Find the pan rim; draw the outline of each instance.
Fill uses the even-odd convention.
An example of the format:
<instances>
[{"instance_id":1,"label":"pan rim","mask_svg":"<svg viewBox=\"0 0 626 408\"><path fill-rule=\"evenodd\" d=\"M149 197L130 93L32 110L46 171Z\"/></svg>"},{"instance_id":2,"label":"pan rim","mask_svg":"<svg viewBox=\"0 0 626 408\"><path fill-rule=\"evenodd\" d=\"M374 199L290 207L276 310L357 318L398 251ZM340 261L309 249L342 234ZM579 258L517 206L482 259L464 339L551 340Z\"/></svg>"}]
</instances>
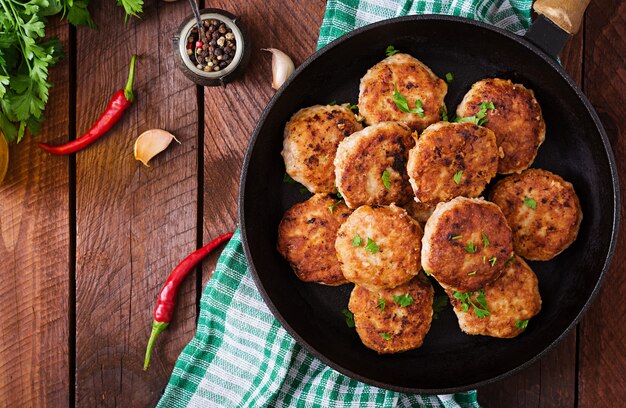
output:
<instances>
[{"instance_id":1,"label":"pan rim","mask_svg":"<svg viewBox=\"0 0 626 408\"><path fill-rule=\"evenodd\" d=\"M597 114L589 101L560 64L554 59L524 37L488 24L460 17L444 15L410 15L379 21L354 30L338 38L309 56L275 94L268 103L258 120L247 147L241 171L238 204L238 217L243 246L249 269L256 285L266 304L274 316L291 336L310 353L333 369L355 380L384 389L405 393L436 394L456 393L478 388L509 377L536 362L563 340L580 321L595 299L610 267L617 243L620 221L620 197L619 180L613 152L609 140ZM249 247L245 219L245 199L246 183L252 152L257 143L262 127L277 101L298 75L322 55L361 33L402 22L419 22L422 21L444 21L479 27L504 36L523 46L549 64L576 94L590 115L600 136L607 159L611 175L611 184L613 191L613 212L610 244L598 279L590 295L577 315L564 331L541 351L525 362L496 376L469 384L454 387L434 388L403 387L367 378L335 363L301 337L282 316L265 289L259 274L252 261L252 255Z\"/></svg>"}]
</instances>

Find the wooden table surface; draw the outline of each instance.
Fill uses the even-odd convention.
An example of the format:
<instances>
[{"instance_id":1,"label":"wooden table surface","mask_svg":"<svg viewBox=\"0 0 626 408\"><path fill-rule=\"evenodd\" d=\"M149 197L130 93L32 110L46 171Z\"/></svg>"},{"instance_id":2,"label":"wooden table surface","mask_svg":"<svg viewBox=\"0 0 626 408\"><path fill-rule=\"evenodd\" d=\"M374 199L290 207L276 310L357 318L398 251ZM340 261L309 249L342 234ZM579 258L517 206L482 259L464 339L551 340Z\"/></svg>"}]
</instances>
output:
<instances>
[{"instance_id":1,"label":"wooden table surface","mask_svg":"<svg viewBox=\"0 0 626 408\"><path fill-rule=\"evenodd\" d=\"M67 57L51 71L52 89L40 140L60 144L84 132L104 108L110 95L125 84L130 54L139 54L136 81L137 101L108 135L90 148L71 157L52 157L38 148L33 137L12 148L9 176L0 187L0 266L6 285L0 286L0 309L7 313L0 321L0 407L153 406L163 391L179 353L194 334L200 294L214 267L217 254L206 261L193 278L184 281L172 325L158 340L149 372L141 370L156 295L170 271L187 253L236 226L238 181L244 152L258 117L274 92L270 86L270 56L258 49L272 46L287 51L298 65L314 51L325 4L323 0L284 3L278 0L225 0L205 2L241 16L254 42L250 64L244 77L224 89L195 87L175 67L171 42L172 33L189 13L187 2L146 1L142 18L125 25L123 11L111 0L91 2L90 8L100 30L76 29L51 18L47 34L60 37ZM479 402L492 407L619 407L626 401L625 310L626 235L622 229L613 265L598 297L582 322L564 341L536 363L516 375L479 390ZM626 116L626 3L618 0L592 0L582 28L561 55L568 72L578 82L599 113L613 144L620 175L626 170L626 127L621 124ZM149 169L133 159L132 149L135 138L149 128L166 128L181 141L153 160Z\"/></svg>"}]
</instances>

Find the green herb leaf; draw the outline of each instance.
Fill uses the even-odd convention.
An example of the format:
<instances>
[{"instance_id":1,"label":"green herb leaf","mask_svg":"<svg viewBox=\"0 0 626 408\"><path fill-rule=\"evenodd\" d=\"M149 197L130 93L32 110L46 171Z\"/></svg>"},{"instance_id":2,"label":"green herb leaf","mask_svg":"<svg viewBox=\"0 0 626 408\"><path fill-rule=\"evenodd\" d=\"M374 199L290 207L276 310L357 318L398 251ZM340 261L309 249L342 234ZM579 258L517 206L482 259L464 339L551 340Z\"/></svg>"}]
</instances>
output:
<instances>
[{"instance_id":1,"label":"green herb leaf","mask_svg":"<svg viewBox=\"0 0 626 408\"><path fill-rule=\"evenodd\" d=\"M455 122L459 123L468 122L473 123L477 125L483 125L489 122L487 118L486 118L488 110L495 110L495 105L491 102L482 102L479 106L479 110L475 116L465 117L466 118L459 117L455 118Z\"/></svg>"},{"instance_id":2,"label":"green herb leaf","mask_svg":"<svg viewBox=\"0 0 626 408\"><path fill-rule=\"evenodd\" d=\"M419 99L418 99L415 101L416 107L412 112L418 114L419 117L422 118L424 117L424 113L422 101Z\"/></svg>"},{"instance_id":3,"label":"green herb leaf","mask_svg":"<svg viewBox=\"0 0 626 408\"><path fill-rule=\"evenodd\" d=\"M335 202L335 203L328 207L330 213L334 213L335 208L344 200L340 199Z\"/></svg>"},{"instance_id":4,"label":"green herb leaf","mask_svg":"<svg viewBox=\"0 0 626 408\"><path fill-rule=\"evenodd\" d=\"M444 295L439 295L441 296L435 296L433 300L433 314L432 318L436 320L439 316L438 314L443 310L448 303L448 297Z\"/></svg>"},{"instance_id":5,"label":"green herb leaf","mask_svg":"<svg viewBox=\"0 0 626 408\"><path fill-rule=\"evenodd\" d=\"M526 329L526 328L528 324L529 320L518 320L517 322L516 320L515 326L519 329Z\"/></svg>"},{"instance_id":6,"label":"green herb leaf","mask_svg":"<svg viewBox=\"0 0 626 408\"><path fill-rule=\"evenodd\" d=\"M389 190L391 186L390 173L386 170L385 169L382 173L381 177L384 187L388 190Z\"/></svg>"},{"instance_id":7,"label":"green herb leaf","mask_svg":"<svg viewBox=\"0 0 626 408\"><path fill-rule=\"evenodd\" d=\"M338 103L336 102L338 101L334 100L330 102L329 101L328 106L334 106Z\"/></svg>"},{"instance_id":8,"label":"green herb leaf","mask_svg":"<svg viewBox=\"0 0 626 408\"><path fill-rule=\"evenodd\" d=\"M396 54L397 53L401 52L395 48L393 45L389 45L386 49L385 54L386 52L387 57L389 57Z\"/></svg>"},{"instance_id":9,"label":"green herb leaf","mask_svg":"<svg viewBox=\"0 0 626 408\"><path fill-rule=\"evenodd\" d=\"M455 235L457 236L452 236L451 239L454 240L462 239L462 236L460 235Z\"/></svg>"},{"instance_id":10,"label":"green herb leaf","mask_svg":"<svg viewBox=\"0 0 626 408\"><path fill-rule=\"evenodd\" d=\"M381 337L386 340L389 341L390 341L392 337L389 334L385 333L381 333Z\"/></svg>"},{"instance_id":11,"label":"green herb leaf","mask_svg":"<svg viewBox=\"0 0 626 408\"><path fill-rule=\"evenodd\" d=\"M352 242L353 246L357 247L361 246L363 242L361 237L357 234L356 233L352 240Z\"/></svg>"},{"instance_id":12,"label":"green herb leaf","mask_svg":"<svg viewBox=\"0 0 626 408\"><path fill-rule=\"evenodd\" d=\"M411 305L412 303L413 305L414 299L409 295L411 294L406 293L406 294L395 296L393 297L394 301L402 307L406 307Z\"/></svg>"},{"instance_id":13,"label":"green herb leaf","mask_svg":"<svg viewBox=\"0 0 626 408\"><path fill-rule=\"evenodd\" d=\"M504 267L506 267L510 264L515 262L515 256L512 257L505 262Z\"/></svg>"},{"instance_id":14,"label":"green herb leaf","mask_svg":"<svg viewBox=\"0 0 626 408\"><path fill-rule=\"evenodd\" d=\"M134 16L138 18L140 13L142 13L143 0L117 0L117 5L124 8L126 14L125 18L125 22L129 21L128 20L129 16Z\"/></svg>"},{"instance_id":15,"label":"green herb leaf","mask_svg":"<svg viewBox=\"0 0 626 408\"><path fill-rule=\"evenodd\" d=\"M345 107L354 112L358 111L358 105L356 104L352 104L348 103Z\"/></svg>"},{"instance_id":16,"label":"green herb leaf","mask_svg":"<svg viewBox=\"0 0 626 408\"><path fill-rule=\"evenodd\" d=\"M93 29L97 27L91 16L87 8L88 6L89 0L62 0L63 16L67 17L67 19L72 25L77 26L85 26Z\"/></svg>"},{"instance_id":17,"label":"green herb leaf","mask_svg":"<svg viewBox=\"0 0 626 408\"><path fill-rule=\"evenodd\" d=\"M493 256L495 257L493 257L490 259L489 260L490 263L492 267L496 265L495 264L497 261L497 257Z\"/></svg>"},{"instance_id":18,"label":"green herb leaf","mask_svg":"<svg viewBox=\"0 0 626 408\"><path fill-rule=\"evenodd\" d=\"M454 74L451 72L449 72L445 74L445 78L447 83L451 83L454 79Z\"/></svg>"},{"instance_id":19,"label":"green herb leaf","mask_svg":"<svg viewBox=\"0 0 626 408\"><path fill-rule=\"evenodd\" d=\"M487 256L483 255L483 264L487 263L486 262L486 257Z\"/></svg>"},{"instance_id":20,"label":"green herb leaf","mask_svg":"<svg viewBox=\"0 0 626 408\"><path fill-rule=\"evenodd\" d=\"M469 241L468 246L464 247L464 248L467 252L474 253L477 251L477 247L474 245L473 241Z\"/></svg>"},{"instance_id":21,"label":"green herb leaf","mask_svg":"<svg viewBox=\"0 0 626 408\"><path fill-rule=\"evenodd\" d=\"M419 98L415 102L417 107L410 109L408 105L408 100L399 92L395 83L392 83L394 87L394 91L393 100L396 105L402 112L409 113L417 114L421 117L424 117L424 111L422 106L422 102Z\"/></svg>"},{"instance_id":22,"label":"green herb leaf","mask_svg":"<svg viewBox=\"0 0 626 408\"><path fill-rule=\"evenodd\" d=\"M440 109L440 114L442 121L446 121L450 120L448 118L447 112L445 106L442 106Z\"/></svg>"},{"instance_id":23,"label":"green herb leaf","mask_svg":"<svg viewBox=\"0 0 626 408\"><path fill-rule=\"evenodd\" d=\"M339 199L343 199L343 196L341 192L339 190L336 194L336 195Z\"/></svg>"},{"instance_id":24,"label":"green herb leaf","mask_svg":"<svg viewBox=\"0 0 626 408\"><path fill-rule=\"evenodd\" d=\"M461 305L463 312L469 311L470 305L473 309L475 314L478 318L483 318L491 314L489 310L488 310L486 301L486 297L482 288L480 291L474 292L463 293L454 291L452 296L461 301ZM475 301L471 298L475 296Z\"/></svg>"},{"instance_id":25,"label":"green herb leaf","mask_svg":"<svg viewBox=\"0 0 626 408\"><path fill-rule=\"evenodd\" d=\"M294 184L296 183L294 179L287 173L285 171L283 178L283 182L289 184Z\"/></svg>"},{"instance_id":26,"label":"green herb leaf","mask_svg":"<svg viewBox=\"0 0 626 408\"><path fill-rule=\"evenodd\" d=\"M471 272L470 272L466 275L471 276L472 276L476 275L477 271L473 271Z\"/></svg>"},{"instance_id":27,"label":"green herb leaf","mask_svg":"<svg viewBox=\"0 0 626 408\"><path fill-rule=\"evenodd\" d=\"M459 170L461 171L456 172L453 177L453 180L455 184L459 184L461 180L463 174L463 170Z\"/></svg>"},{"instance_id":28,"label":"green herb leaf","mask_svg":"<svg viewBox=\"0 0 626 408\"><path fill-rule=\"evenodd\" d=\"M301 195L305 195L305 194L309 193L309 191L306 187L302 186L299 188L299 192Z\"/></svg>"},{"instance_id":29,"label":"green herb leaf","mask_svg":"<svg viewBox=\"0 0 626 408\"><path fill-rule=\"evenodd\" d=\"M355 326L354 317L353 313L348 310L349 309L343 309L342 312L345 317L345 321L347 326L350 328L356 327Z\"/></svg>"},{"instance_id":30,"label":"green herb leaf","mask_svg":"<svg viewBox=\"0 0 626 408\"><path fill-rule=\"evenodd\" d=\"M490 243L485 233L483 232L481 232L484 246L486 249L490 244Z\"/></svg>"},{"instance_id":31,"label":"green herb leaf","mask_svg":"<svg viewBox=\"0 0 626 408\"><path fill-rule=\"evenodd\" d=\"M424 273L428 276L431 276L431 272L426 269L423 269Z\"/></svg>"},{"instance_id":32,"label":"green herb leaf","mask_svg":"<svg viewBox=\"0 0 626 408\"><path fill-rule=\"evenodd\" d=\"M523 200L524 204L529 208L534 209L536 209L536 201L533 199L529 197L525 197Z\"/></svg>"},{"instance_id":33,"label":"green herb leaf","mask_svg":"<svg viewBox=\"0 0 626 408\"><path fill-rule=\"evenodd\" d=\"M369 252L373 254L377 253L379 251L379 247L371 238L367 238L367 243L365 247L365 249Z\"/></svg>"},{"instance_id":34,"label":"green herb leaf","mask_svg":"<svg viewBox=\"0 0 626 408\"><path fill-rule=\"evenodd\" d=\"M378 305L382 313L384 311L386 304L386 302L384 298L379 298L379 300Z\"/></svg>"}]
</instances>

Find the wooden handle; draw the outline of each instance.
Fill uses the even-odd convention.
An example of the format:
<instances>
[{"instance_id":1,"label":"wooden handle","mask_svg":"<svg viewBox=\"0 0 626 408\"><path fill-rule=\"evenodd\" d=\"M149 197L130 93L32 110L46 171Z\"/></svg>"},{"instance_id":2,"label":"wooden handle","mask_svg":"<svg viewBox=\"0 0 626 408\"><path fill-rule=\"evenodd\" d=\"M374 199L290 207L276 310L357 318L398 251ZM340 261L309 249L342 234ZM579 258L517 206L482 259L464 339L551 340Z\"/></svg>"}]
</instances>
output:
<instances>
[{"instance_id":1,"label":"wooden handle","mask_svg":"<svg viewBox=\"0 0 626 408\"><path fill-rule=\"evenodd\" d=\"M554 23L568 33L573 35L579 30L585 10L590 2L590 0L536 0L532 8L539 14L543 15Z\"/></svg>"}]
</instances>

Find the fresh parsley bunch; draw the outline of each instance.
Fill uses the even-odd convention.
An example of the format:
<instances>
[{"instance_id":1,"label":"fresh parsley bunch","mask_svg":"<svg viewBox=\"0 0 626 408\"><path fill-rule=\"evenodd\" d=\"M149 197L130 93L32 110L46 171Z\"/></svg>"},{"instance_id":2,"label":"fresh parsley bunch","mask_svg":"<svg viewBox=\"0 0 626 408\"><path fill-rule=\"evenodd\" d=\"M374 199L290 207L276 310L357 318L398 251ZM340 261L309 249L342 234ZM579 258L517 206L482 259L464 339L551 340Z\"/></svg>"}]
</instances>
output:
<instances>
[{"instance_id":1,"label":"fresh parsley bunch","mask_svg":"<svg viewBox=\"0 0 626 408\"><path fill-rule=\"evenodd\" d=\"M96 28L87 8L90 0L0 0L0 129L9 143L22 140L26 130L33 134L39 133L44 111L49 95L49 90L52 85L48 80L48 68L55 64L62 55L62 45L56 38L44 40L46 17L59 14L74 25L81 25ZM143 0L116 0L118 5L123 6L127 15L136 15L142 11Z\"/></svg>"}]
</instances>

